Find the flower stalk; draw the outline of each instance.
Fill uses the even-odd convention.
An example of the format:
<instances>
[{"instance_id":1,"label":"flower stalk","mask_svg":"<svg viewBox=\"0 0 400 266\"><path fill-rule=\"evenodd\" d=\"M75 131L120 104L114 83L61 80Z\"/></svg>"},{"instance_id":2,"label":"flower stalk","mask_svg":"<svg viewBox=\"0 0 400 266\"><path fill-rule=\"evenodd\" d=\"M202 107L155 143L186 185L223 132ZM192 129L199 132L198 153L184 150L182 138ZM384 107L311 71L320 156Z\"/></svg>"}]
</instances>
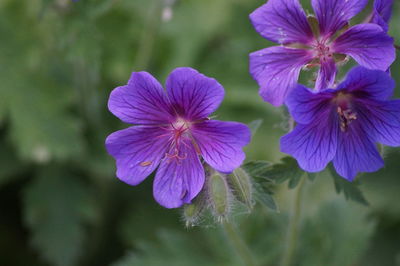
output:
<instances>
[{"instance_id":1,"label":"flower stalk","mask_svg":"<svg viewBox=\"0 0 400 266\"><path fill-rule=\"evenodd\" d=\"M229 241L243 261L243 265L248 266L255 266L257 265L253 256L249 248L237 231L234 225L227 221L226 221L222 223L222 226L227 237Z\"/></svg>"},{"instance_id":2,"label":"flower stalk","mask_svg":"<svg viewBox=\"0 0 400 266\"><path fill-rule=\"evenodd\" d=\"M293 206L292 213L289 224L286 243L286 247L281 262L281 266L289 266L292 264L293 256L296 250L300 223L301 214L302 198L302 193L305 181L305 177L303 176L300 181L299 185L296 189L293 201Z\"/></svg>"}]
</instances>

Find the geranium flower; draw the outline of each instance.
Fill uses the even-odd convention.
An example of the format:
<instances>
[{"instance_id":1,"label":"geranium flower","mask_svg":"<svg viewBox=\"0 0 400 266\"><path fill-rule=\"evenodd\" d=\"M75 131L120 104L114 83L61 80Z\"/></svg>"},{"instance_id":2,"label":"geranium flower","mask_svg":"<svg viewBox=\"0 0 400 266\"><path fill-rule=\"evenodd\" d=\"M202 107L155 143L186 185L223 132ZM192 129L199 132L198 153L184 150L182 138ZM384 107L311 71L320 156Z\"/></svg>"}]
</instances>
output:
<instances>
[{"instance_id":1,"label":"geranium flower","mask_svg":"<svg viewBox=\"0 0 400 266\"><path fill-rule=\"evenodd\" d=\"M137 72L133 73L127 85L116 88L111 93L108 105L110 111L124 122L138 125L112 133L106 140L107 151L116 159L117 170L116 174L119 179L131 185L138 185L157 168L153 188L154 197L160 205L169 208L179 207L190 202L201 190L205 181L205 173L200 159L200 155L208 165L221 172L228 173L240 166L246 156L241 149L250 142L250 132L247 126L240 123L211 120L207 117L218 108L224 97L224 89L216 80L207 77L190 68L178 68L171 73L166 82L166 92L158 81L147 72Z\"/></svg>"},{"instance_id":2,"label":"geranium flower","mask_svg":"<svg viewBox=\"0 0 400 266\"><path fill-rule=\"evenodd\" d=\"M387 70L395 58L395 50L392 39L378 25L370 23L356 25L347 29L348 21L365 7L367 0L312 0L312 5L317 18L307 16L297 0L271 0L256 10L249 16L256 30L266 39L282 45L264 49L250 54L250 73L260 86L260 94L264 100L276 106L283 104L287 96L297 83L300 71L304 67L311 67L318 66L319 70L316 82L316 89L331 87L334 82L337 70L336 64L344 60L346 55L350 56L362 66L372 69Z\"/></svg>"},{"instance_id":3,"label":"geranium flower","mask_svg":"<svg viewBox=\"0 0 400 266\"><path fill-rule=\"evenodd\" d=\"M384 31L387 32L389 28L389 25L388 25L392 15L392 12L393 0L375 0L374 3L373 10L370 21L372 23L379 24L377 25L381 26Z\"/></svg>"},{"instance_id":4,"label":"geranium flower","mask_svg":"<svg viewBox=\"0 0 400 266\"><path fill-rule=\"evenodd\" d=\"M376 142L391 146L400 146L400 100L390 100L394 87L394 81L387 73L377 70L371 70L361 67L356 67L349 72L345 81L338 85L337 89L327 89L316 93L299 84L289 96L286 103L293 118L298 123L294 130L281 138L281 151L289 154L296 158L301 168L310 172L322 171L331 160L337 172L349 181L353 180L358 172L371 172L376 171L382 167L384 163L376 147Z\"/></svg>"}]
</instances>

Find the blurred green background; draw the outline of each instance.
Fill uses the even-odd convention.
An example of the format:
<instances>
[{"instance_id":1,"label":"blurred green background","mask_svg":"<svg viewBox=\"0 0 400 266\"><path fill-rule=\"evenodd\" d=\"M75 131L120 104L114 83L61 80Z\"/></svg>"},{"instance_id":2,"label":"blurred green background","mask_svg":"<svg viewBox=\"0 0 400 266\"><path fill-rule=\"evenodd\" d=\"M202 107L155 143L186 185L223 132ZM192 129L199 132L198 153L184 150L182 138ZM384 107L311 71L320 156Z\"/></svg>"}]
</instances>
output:
<instances>
[{"instance_id":1,"label":"blurred green background","mask_svg":"<svg viewBox=\"0 0 400 266\"><path fill-rule=\"evenodd\" d=\"M222 120L234 120L248 123L259 118L264 121L252 142L246 149L248 160L265 160L276 162L284 155L279 152L279 137L285 133L287 116L283 108L274 108L260 99L257 86L248 73L248 53L272 45L256 33L249 22L248 14L265 2L259 0L108 0L0 0L0 266L24 265L87 266L113 265L119 266L150 265L244 265L218 224L204 220L199 227L185 228L180 210L167 210L157 205L152 197L152 176L138 187L131 187L116 179L114 161L104 150L104 140L111 132L127 127L107 110L107 99L112 89L126 83L132 71L147 70L162 82L176 66L190 66L220 81L226 91L225 101L215 115ZM294 255L293 265L312 266L391 266L400 264L400 150L388 149L386 153L386 167L377 173L361 176L361 188L370 205L366 207L344 199L343 195L337 195L331 178L323 172L312 182L307 180L304 188L298 247ZM237 210L232 218L260 265L279 265L286 242L286 234L294 193L284 185L274 187L276 201L280 209L279 214L257 205L251 215ZM400 45L400 2L396 0L390 33ZM400 65L399 60L392 69L393 76L400 85ZM308 13L312 11L308 0L302 1ZM370 11L371 2L368 10L359 16L358 21Z\"/></svg>"}]
</instances>

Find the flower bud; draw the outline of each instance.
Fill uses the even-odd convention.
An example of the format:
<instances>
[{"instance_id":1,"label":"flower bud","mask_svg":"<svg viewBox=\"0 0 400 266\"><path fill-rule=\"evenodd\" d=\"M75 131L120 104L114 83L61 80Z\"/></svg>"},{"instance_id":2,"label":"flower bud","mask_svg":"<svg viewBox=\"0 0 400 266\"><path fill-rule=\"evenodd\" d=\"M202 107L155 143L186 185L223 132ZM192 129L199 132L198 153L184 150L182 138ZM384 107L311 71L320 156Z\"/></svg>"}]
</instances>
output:
<instances>
[{"instance_id":1,"label":"flower bud","mask_svg":"<svg viewBox=\"0 0 400 266\"><path fill-rule=\"evenodd\" d=\"M225 175L217 172L213 172L208 178L208 193L209 201L213 213L216 217L219 222L221 222L225 219L229 212L230 206L230 192L229 187L227 183Z\"/></svg>"},{"instance_id":2,"label":"flower bud","mask_svg":"<svg viewBox=\"0 0 400 266\"><path fill-rule=\"evenodd\" d=\"M244 204L245 204L249 211L252 209L254 204L252 196L252 186L250 176L241 168L236 168L233 173L229 175L229 182L234 192L234 194L238 200Z\"/></svg>"},{"instance_id":3,"label":"flower bud","mask_svg":"<svg viewBox=\"0 0 400 266\"><path fill-rule=\"evenodd\" d=\"M188 227L195 226L199 221L205 205L204 202L204 196L201 194L195 198L191 204L188 204L184 205L183 210L183 218L185 222L186 227Z\"/></svg>"}]
</instances>

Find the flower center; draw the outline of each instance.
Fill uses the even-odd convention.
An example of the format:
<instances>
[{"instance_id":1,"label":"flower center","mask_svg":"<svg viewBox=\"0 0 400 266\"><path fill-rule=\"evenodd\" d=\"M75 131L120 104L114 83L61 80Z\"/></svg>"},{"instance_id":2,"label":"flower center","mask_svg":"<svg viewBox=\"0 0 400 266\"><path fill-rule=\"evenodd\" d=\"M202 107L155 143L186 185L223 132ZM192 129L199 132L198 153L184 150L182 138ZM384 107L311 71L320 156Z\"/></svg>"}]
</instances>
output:
<instances>
[{"instance_id":1,"label":"flower center","mask_svg":"<svg viewBox=\"0 0 400 266\"><path fill-rule=\"evenodd\" d=\"M188 140L189 140L188 132L192 124L191 122L179 117L171 124L170 132L171 134L171 146L168 153L166 153L166 157L172 160L175 159L182 160L180 159L184 159L188 156L187 155L184 151L183 153L181 147L182 145L186 145L188 144L184 142Z\"/></svg>"},{"instance_id":2,"label":"flower center","mask_svg":"<svg viewBox=\"0 0 400 266\"><path fill-rule=\"evenodd\" d=\"M324 63L327 62L332 59L333 55L332 48L331 50L330 46L323 42L318 42L315 47L315 58L318 59L320 63Z\"/></svg>"},{"instance_id":3,"label":"flower center","mask_svg":"<svg viewBox=\"0 0 400 266\"><path fill-rule=\"evenodd\" d=\"M339 117L340 124L340 128L342 132L346 132L347 131L349 126L352 122L353 121L357 119L357 115L353 110L351 106L351 98L352 98L351 94L347 94L342 92L339 92L334 100L337 106L337 110L336 110Z\"/></svg>"}]
</instances>

